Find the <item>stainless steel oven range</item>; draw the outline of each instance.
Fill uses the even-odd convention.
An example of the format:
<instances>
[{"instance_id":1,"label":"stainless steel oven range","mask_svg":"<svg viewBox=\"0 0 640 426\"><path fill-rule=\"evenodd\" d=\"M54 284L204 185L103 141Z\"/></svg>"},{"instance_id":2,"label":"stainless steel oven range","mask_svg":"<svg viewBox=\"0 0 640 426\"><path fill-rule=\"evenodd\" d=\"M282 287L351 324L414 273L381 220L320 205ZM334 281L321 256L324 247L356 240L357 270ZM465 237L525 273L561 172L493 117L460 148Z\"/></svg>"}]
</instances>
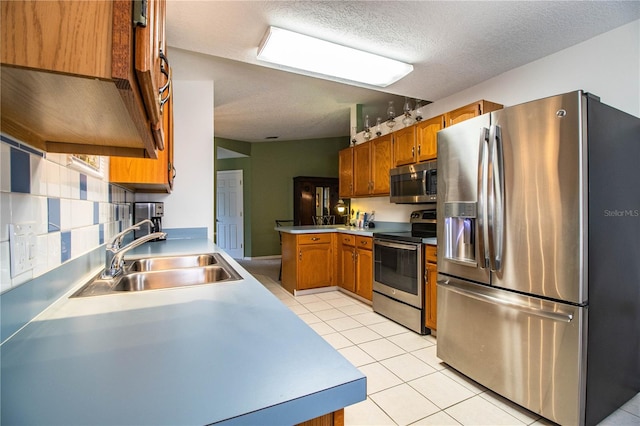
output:
<instances>
[{"instance_id":1,"label":"stainless steel oven range","mask_svg":"<svg viewBox=\"0 0 640 426\"><path fill-rule=\"evenodd\" d=\"M429 330L424 328L424 245L428 242L434 244L436 235L436 212L435 205L432 209L413 211L410 218L411 231L401 232L378 233L374 234L374 271L373 294L372 302L374 311L383 315L420 334L429 334Z\"/></svg>"}]
</instances>

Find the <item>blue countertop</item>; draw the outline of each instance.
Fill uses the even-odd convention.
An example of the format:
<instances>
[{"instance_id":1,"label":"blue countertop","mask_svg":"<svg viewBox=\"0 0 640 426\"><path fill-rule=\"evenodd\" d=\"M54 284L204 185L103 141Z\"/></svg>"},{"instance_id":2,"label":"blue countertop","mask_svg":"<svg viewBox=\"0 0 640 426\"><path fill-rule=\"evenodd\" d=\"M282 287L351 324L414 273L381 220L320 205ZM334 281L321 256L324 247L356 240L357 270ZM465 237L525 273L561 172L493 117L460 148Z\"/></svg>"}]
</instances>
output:
<instances>
[{"instance_id":1,"label":"blue countertop","mask_svg":"<svg viewBox=\"0 0 640 426\"><path fill-rule=\"evenodd\" d=\"M88 273L86 278L73 285L69 292L1 346L2 424L172 424L207 424L221 422L232 424L296 424L366 399L366 377L224 252L223 257L244 278L239 281L162 290L69 299L70 295L100 270ZM220 252L214 244L206 240L170 240L145 244L129 253L127 257Z\"/></svg>"},{"instance_id":2,"label":"blue countertop","mask_svg":"<svg viewBox=\"0 0 640 426\"><path fill-rule=\"evenodd\" d=\"M324 233L336 232L373 237L376 233L393 232L404 231L409 230L402 227L402 224L397 224L400 226L390 226L371 228L359 228L351 226L341 225L314 225L292 226L275 227L274 229L281 232L293 234ZM422 241L424 244L437 245L437 238L434 237L430 238L423 238Z\"/></svg>"}]
</instances>

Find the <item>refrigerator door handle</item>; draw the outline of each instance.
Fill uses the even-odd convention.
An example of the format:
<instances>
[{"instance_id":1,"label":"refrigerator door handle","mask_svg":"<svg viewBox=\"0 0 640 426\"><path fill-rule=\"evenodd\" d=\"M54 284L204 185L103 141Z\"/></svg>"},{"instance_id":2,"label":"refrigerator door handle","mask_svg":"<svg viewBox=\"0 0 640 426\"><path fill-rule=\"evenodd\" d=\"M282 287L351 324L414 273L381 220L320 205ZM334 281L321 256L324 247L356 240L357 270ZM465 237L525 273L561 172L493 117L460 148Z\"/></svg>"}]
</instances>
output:
<instances>
[{"instance_id":1,"label":"refrigerator door handle","mask_svg":"<svg viewBox=\"0 0 640 426\"><path fill-rule=\"evenodd\" d=\"M500 271L502 267L503 241L504 205L504 162L501 129L499 125L492 125L490 130L489 145L489 160L487 176L488 181L487 183L488 203L487 214L489 257L491 271Z\"/></svg>"},{"instance_id":2,"label":"refrigerator door handle","mask_svg":"<svg viewBox=\"0 0 640 426\"><path fill-rule=\"evenodd\" d=\"M485 182L486 174L486 156L489 139L489 129L482 127L480 130L478 153L477 188L477 226L476 230L477 236L479 260L478 261L480 268L486 268L489 264L489 255L485 241L486 213L486 186Z\"/></svg>"},{"instance_id":3,"label":"refrigerator door handle","mask_svg":"<svg viewBox=\"0 0 640 426\"><path fill-rule=\"evenodd\" d=\"M458 287L454 284L449 282L449 280L437 281L437 285L446 286L446 290L477 300L484 302L502 306L520 311L527 314L556 321L570 323L573 319L573 314L549 311L500 298L486 294L468 290Z\"/></svg>"}]
</instances>

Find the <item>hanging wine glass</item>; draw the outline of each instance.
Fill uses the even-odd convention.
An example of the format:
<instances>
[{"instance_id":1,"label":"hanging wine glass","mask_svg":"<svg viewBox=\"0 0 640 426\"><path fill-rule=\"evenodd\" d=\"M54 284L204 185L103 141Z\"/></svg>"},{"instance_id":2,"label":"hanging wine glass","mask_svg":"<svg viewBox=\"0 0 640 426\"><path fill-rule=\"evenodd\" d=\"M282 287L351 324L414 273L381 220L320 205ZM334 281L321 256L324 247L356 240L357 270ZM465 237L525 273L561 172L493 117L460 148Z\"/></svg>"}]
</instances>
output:
<instances>
[{"instance_id":1,"label":"hanging wine glass","mask_svg":"<svg viewBox=\"0 0 640 426\"><path fill-rule=\"evenodd\" d=\"M416 121L421 121L423 118L422 105L421 100L417 99L415 101L415 110L416 118L415 116Z\"/></svg>"},{"instance_id":2,"label":"hanging wine glass","mask_svg":"<svg viewBox=\"0 0 640 426\"><path fill-rule=\"evenodd\" d=\"M381 128L381 119L379 116L376 121L376 134L379 138L380 137L382 133Z\"/></svg>"},{"instance_id":3,"label":"hanging wine glass","mask_svg":"<svg viewBox=\"0 0 640 426\"><path fill-rule=\"evenodd\" d=\"M354 146L356 142L357 131L357 127L353 126L355 127L351 127L351 142L350 146Z\"/></svg>"},{"instance_id":4,"label":"hanging wine glass","mask_svg":"<svg viewBox=\"0 0 640 426\"><path fill-rule=\"evenodd\" d=\"M404 118L403 116L402 122L405 126L405 127L410 125L411 123L412 125L413 120L411 116L411 110L409 100L406 96L403 108L404 114Z\"/></svg>"},{"instance_id":5,"label":"hanging wine glass","mask_svg":"<svg viewBox=\"0 0 640 426\"><path fill-rule=\"evenodd\" d=\"M391 129L393 128L395 124L396 124L394 118L395 120L396 115L394 105L394 101L389 101L388 107L387 109L387 113L388 121L387 119L386 125Z\"/></svg>"}]
</instances>

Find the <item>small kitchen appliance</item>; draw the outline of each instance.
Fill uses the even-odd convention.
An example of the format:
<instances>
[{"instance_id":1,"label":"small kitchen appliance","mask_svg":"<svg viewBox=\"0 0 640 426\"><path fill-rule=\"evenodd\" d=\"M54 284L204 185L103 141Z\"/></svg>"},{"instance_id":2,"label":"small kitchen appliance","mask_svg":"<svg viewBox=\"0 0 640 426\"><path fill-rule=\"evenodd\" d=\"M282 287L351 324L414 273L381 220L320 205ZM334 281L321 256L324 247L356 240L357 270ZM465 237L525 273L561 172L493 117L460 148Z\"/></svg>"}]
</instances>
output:
<instances>
[{"instance_id":1,"label":"small kitchen appliance","mask_svg":"<svg viewBox=\"0 0 640 426\"><path fill-rule=\"evenodd\" d=\"M134 205L134 224L146 219L153 221L153 227L147 223L140 226L140 229L134 231L134 237L138 238L145 235L156 232L162 232L162 220L164 208L164 202L136 202Z\"/></svg>"},{"instance_id":2,"label":"small kitchen appliance","mask_svg":"<svg viewBox=\"0 0 640 426\"><path fill-rule=\"evenodd\" d=\"M390 170L390 202L399 204L436 203L437 179L437 160L432 160L424 162L395 168Z\"/></svg>"}]
</instances>

